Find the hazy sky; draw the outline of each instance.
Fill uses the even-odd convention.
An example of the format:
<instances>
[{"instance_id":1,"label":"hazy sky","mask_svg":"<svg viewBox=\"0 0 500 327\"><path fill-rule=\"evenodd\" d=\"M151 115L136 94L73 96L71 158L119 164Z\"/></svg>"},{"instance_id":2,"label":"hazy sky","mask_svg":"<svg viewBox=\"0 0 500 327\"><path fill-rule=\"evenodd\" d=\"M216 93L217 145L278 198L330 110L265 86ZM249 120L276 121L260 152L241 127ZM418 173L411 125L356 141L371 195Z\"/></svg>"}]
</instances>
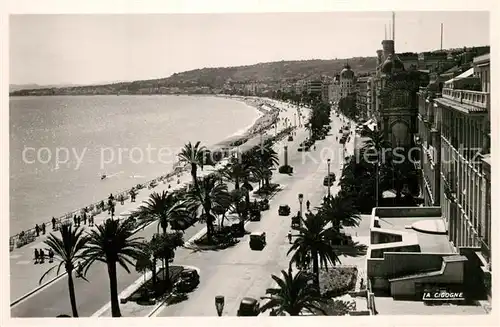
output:
<instances>
[{"instance_id":1,"label":"hazy sky","mask_svg":"<svg viewBox=\"0 0 500 327\"><path fill-rule=\"evenodd\" d=\"M347 58L354 56L374 56L384 36L384 25L390 26L391 12L334 12L330 13L209 14L107 15L10 15L10 84L51 84L68 83L79 84L164 77L174 73L197 68L254 64L260 62L287 60ZM485 12L396 12L396 52L433 50L440 48L440 24L444 23L444 48L480 45L489 45L489 14Z\"/></svg>"}]
</instances>

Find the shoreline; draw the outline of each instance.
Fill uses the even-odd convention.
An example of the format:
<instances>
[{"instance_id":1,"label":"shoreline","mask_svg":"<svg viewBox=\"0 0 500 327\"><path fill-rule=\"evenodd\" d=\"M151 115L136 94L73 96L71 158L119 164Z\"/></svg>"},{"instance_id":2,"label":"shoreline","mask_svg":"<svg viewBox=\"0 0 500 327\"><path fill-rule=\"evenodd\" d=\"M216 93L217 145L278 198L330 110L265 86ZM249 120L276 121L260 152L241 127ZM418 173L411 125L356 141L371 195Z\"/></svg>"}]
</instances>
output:
<instances>
[{"instance_id":1,"label":"shoreline","mask_svg":"<svg viewBox=\"0 0 500 327\"><path fill-rule=\"evenodd\" d=\"M255 98L250 100L244 97L236 96L225 96L226 99L242 102L253 109L261 113L256 119L243 130L243 129L215 144L209 145L204 145L211 151L215 151L222 148L233 147L236 142L239 145L243 144L258 134L258 132L269 127L269 122L274 114L272 110L266 110L261 108L262 103L272 104L264 98ZM176 163L177 167L173 169L169 172L144 182L138 183L125 189L113 193L117 200L121 195L125 200L129 200L129 193L132 188L138 189L138 186L143 186L139 189L145 188L152 184L157 184L181 175L187 172L187 165L180 166ZM56 217L56 221L60 223L72 218L75 214L79 216L84 208L92 208L88 211L91 215L98 214L103 211L96 210L98 206L102 200L69 212ZM18 232L10 236L10 242L19 238L19 234L23 232L28 235L36 229L30 228ZM51 227L51 221L48 216L47 221L41 221L38 225L44 224Z\"/></svg>"}]
</instances>

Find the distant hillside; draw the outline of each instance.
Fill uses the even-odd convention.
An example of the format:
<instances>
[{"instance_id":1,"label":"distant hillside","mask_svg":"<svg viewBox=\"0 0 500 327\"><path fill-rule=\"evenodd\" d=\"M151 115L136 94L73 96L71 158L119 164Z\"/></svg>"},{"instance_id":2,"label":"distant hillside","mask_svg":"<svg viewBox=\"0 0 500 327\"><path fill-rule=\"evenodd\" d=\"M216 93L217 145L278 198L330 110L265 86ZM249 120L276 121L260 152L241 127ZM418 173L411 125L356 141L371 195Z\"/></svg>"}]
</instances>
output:
<instances>
[{"instance_id":1,"label":"distant hillside","mask_svg":"<svg viewBox=\"0 0 500 327\"><path fill-rule=\"evenodd\" d=\"M298 80L323 76L328 76L332 77L342 69L344 64L348 62L357 74L367 73L375 69L376 57L357 57L348 59L326 60L282 61L235 67L205 68L178 73L166 78L100 85L59 87L33 88L12 91L10 95L73 95L96 94L141 94L170 93L218 93L230 89L239 84L258 83L260 89L278 90L283 84L291 84Z\"/></svg>"}]
</instances>

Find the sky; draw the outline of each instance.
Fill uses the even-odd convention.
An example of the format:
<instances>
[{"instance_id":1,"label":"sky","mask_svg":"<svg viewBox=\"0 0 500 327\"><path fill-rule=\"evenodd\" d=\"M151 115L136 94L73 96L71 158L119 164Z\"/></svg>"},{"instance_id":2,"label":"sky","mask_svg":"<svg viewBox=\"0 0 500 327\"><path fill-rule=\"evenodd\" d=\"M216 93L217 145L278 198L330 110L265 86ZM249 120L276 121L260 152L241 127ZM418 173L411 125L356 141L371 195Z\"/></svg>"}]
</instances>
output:
<instances>
[{"instance_id":1,"label":"sky","mask_svg":"<svg viewBox=\"0 0 500 327\"><path fill-rule=\"evenodd\" d=\"M323 12L317 13L166 14L78 15L63 14L57 15L11 15L9 23L9 71L9 84L87 84L168 77L174 73L198 68L247 65L263 62L286 60L348 58L356 56L375 56L385 33L391 25L392 12ZM489 12L422 12L395 12L395 43L397 52L419 52L440 49L440 24L444 23L443 48L484 45L490 45Z\"/></svg>"}]
</instances>

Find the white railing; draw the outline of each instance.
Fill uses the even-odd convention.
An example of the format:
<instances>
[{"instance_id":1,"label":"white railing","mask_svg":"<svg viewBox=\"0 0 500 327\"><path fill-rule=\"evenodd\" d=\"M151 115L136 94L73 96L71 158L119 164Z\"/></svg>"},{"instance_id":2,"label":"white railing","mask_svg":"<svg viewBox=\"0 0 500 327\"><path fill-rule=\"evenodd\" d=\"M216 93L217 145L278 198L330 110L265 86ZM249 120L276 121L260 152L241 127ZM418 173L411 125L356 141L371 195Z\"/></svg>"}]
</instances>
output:
<instances>
[{"instance_id":1,"label":"white railing","mask_svg":"<svg viewBox=\"0 0 500 327\"><path fill-rule=\"evenodd\" d=\"M448 99L462 103L467 104L486 109L489 109L490 101L490 93L486 92L475 91L465 90L459 90L447 88L443 88L442 93L442 97Z\"/></svg>"}]
</instances>

